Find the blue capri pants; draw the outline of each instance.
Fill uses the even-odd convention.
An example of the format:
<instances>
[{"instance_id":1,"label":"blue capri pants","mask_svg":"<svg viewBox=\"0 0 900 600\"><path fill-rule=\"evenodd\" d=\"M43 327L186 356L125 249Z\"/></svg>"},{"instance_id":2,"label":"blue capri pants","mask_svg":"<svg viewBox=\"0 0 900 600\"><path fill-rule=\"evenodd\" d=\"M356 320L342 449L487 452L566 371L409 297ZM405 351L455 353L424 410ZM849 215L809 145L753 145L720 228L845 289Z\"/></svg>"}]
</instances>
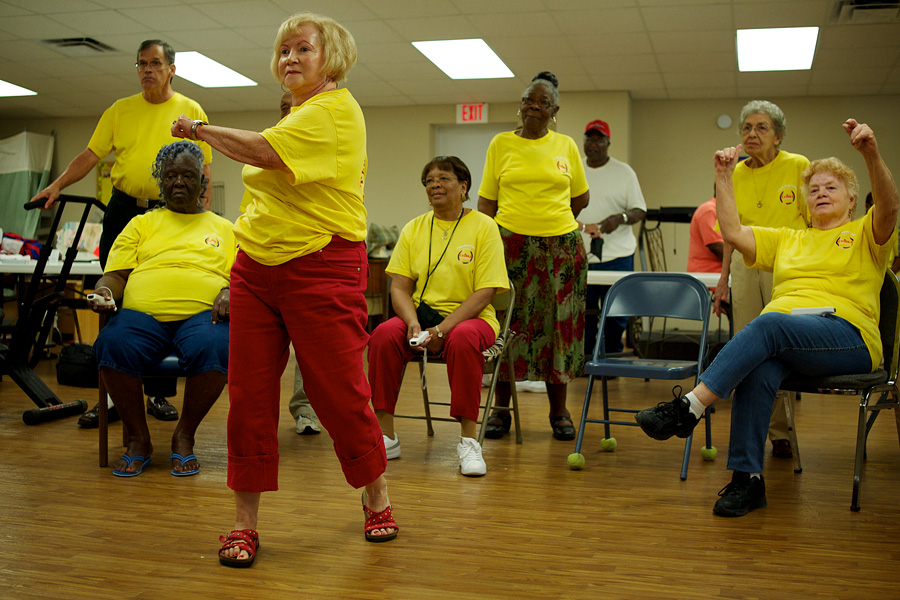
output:
<instances>
[{"instance_id":1,"label":"blue capri pants","mask_svg":"<svg viewBox=\"0 0 900 600\"><path fill-rule=\"evenodd\" d=\"M766 439L775 396L783 380L792 372L814 377L871 372L872 359L858 329L847 321L834 315L792 315L781 313L765 313L756 318L727 344L699 378L718 397L727 398L734 389L729 450L728 469L751 473L763 472Z\"/></svg>"},{"instance_id":2,"label":"blue capri pants","mask_svg":"<svg viewBox=\"0 0 900 600\"><path fill-rule=\"evenodd\" d=\"M101 330L93 347L100 367L108 367L130 376L140 377L145 367L157 363L174 351L179 357L179 364L189 377L208 371L215 370L227 375L229 332L229 322L212 323L209 309L185 320L161 322L144 313L128 309L121 309Z\"/></svg>"}]
</instances>

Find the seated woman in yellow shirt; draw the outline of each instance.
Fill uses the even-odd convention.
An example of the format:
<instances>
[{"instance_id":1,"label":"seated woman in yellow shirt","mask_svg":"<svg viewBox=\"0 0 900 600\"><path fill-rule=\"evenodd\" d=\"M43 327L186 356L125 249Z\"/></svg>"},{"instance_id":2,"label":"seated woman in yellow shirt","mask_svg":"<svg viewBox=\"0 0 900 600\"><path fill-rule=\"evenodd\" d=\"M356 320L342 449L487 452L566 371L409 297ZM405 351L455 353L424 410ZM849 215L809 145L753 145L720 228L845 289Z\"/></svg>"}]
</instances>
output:
<instances>
[{"instance_id":1,"label":"seated woman in yellow shirt","mask_svg":"<svg viewBox=\"0 0 900 600\"><path fill-rule=\"evenodd\" d=\"M794 372L813 377L869 372L877 368L883 356L879 334L879 293L896 236L898 193L893 177L881 156L872 129L851 118L842 125L852 144L865 159L875 202L873 209L854 222L859 185L852 170L835 158L813 161L801 175L812 227L804 230L742 226L739 221L731 181L741 147L721 149L715 156L719 224L724 238L742 254L747 267L773 271L773 297L762 313L728 343L700 377L701 383L685 396L638 413L635 418L647 435L656 439L689 436L706 407L717 398L727 398L734 389L728 468L734 471L732 481L722 490L713 510L721 516L741 516L767 504L762 475L766 435L775 396L783 379ZM815 309L817 314L791 314L791 309Z\"/></svg>"},{"instance_id":2,"label":"seated woman in yellow shirt","mask_svg":"<svg viewBox=\"0 0 900 600\"><path fill-rule=\"evenodd\" d=\"M228 284L236 249L231 222L203 208L200 197L209 180L202 175L203 153L193 142L180 141L161 148L154 165L154 175L162 192L163 206L131 220L113 244L105 270L94 292L99 297L89 300L92 310L113 315L100 333L94 346L101 376L128 433L126 452L112 467L115 477L136 477L151 462L152 446L143 406L141 378L142 371L174 351L187 374L182 415L172 437L171 472L178 477L198 474L201 466L193 453L194 437L197 428L227 383L228 351Z\"/></svg>"},{"instance_id":3,"label":"seated woman in yellow shirt","mask_svg":"<svg viewBox=\"0 0 900 600\"><path fill-rule=\"evenodd\" d=\"M481 352L493 344L499 331L499 325L491 302L496 292L509 287L502 242L497 225L489 216L463 207L471 185L471 175L465 164L455 156L438 156L423 168L421 179L433 210L412 220L403 228L385 272L392 276L391 299L397 316L379 325L371 336L368 349L369 377L375 411L381 425L388 459L400 458L400 441L393 429L393 416L405 365L418 353L426 351L446 358L451 392L450 415L461 423L461 434L457 449L461 474L479 477L487 472L475 431L481 397L481 384L485 360ZM420 343L416 339L423 331L426 337Z\"/></svg>"}]
</instances>

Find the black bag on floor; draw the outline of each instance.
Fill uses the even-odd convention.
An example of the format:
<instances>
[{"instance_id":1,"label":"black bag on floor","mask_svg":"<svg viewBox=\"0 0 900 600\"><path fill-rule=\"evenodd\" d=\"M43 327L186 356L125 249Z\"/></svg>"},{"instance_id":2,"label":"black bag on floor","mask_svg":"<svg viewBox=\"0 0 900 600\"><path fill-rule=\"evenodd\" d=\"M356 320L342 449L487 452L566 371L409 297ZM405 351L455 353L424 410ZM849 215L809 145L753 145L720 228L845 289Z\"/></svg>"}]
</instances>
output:
<instances>
[{"instance_id":1,"label":"black bag on floor","mask_svg":"<svg viewBox=\"0 0 900 600\"><path fill-rule=\"evenodd\" d=\"M74 343L62 347L56 367L57 371L57 380L59 384L79 387L98 388L98 365L91 345Z\"/></svg>"}]
</instances>

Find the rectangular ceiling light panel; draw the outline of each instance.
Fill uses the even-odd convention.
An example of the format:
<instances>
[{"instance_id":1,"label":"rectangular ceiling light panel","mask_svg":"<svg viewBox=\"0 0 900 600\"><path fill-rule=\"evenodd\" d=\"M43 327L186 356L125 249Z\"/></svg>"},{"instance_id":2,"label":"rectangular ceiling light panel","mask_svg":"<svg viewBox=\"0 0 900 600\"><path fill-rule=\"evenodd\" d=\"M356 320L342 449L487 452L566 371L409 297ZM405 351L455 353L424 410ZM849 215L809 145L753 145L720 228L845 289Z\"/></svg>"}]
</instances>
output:
<instances>
[{"instance_id":1,"label":"rectangular ceiling light panel","mask_svg":"<svg viewBox=\"0 0 900 600\"><path fill-rule=\"evenodd\" d=\"M413 46L447 75L452 79L478 79L509 78L514 77L513 73L482 39L463 39L459 40L425 41L412 42Z\"/></svg>"},{"instance_id":2,"label":"rectangular ceiling light panel","mask_svg":"<svg viewBox=\"0 0 900 600\"><path fill-rule=\"evenodd\" d=\"M257 86L258 83L215 61L198 52L190 51L186 52L177 52L175 61L176 75L204 88L245 87Z\"/></svg>"},{"instance_id":3,"label":"rectangular ceiling light panel","mask_svg":"<svg viewBox=\"0 0 900 600\"><path fill-rule=\"evenodd\" d=\"M818 34L818 27L797 27L793 28L778 28L737 30L737 44L738 66L740 72L808 70L812 67Z\"/></svg>"}]
</instances>

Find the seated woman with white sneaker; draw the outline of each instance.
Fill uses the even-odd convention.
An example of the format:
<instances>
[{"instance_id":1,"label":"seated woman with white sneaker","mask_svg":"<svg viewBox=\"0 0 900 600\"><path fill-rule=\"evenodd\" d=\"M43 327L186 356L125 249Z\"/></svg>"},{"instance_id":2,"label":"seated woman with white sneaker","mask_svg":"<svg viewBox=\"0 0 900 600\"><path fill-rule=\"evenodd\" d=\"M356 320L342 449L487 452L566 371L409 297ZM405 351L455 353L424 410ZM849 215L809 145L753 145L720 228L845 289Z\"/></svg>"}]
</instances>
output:
<instances>
[{"instance_id":1,"label":"seated woman with white sneaker","mask_svg":"<svg viewBox=\"0 0 900 600\"><path fill-rule=\"evenodd\" d=\"M806 230L741 226L735 203L732 177L742 147L722 149L715 154L718 218L723 238L741 253L748 267L774 271L773 298L760 315L727 344L700 377L701 383L685 396L637 413L636 419L645 433L656 439L690 436L705 408L734 391L729 448L728 468L734 472L732 480L719 494L713 513L723 516L741 516L767 504L762 474L767 431L775 396L783 379L793 372L813 377L870 372L878 367L883 355L879 333L879 295L896 234L898 192L893 177L879 152L873 130L851 118L842 125L852 144L865 159L875 202L874 208L858 220L853 220L859 186L854 172L835 157L811 162L801 176L812 225ZM793 309L805 309L805 314L792 314Z\"/></svg>"},{"instance_id":2,"label":"seated woman with white sneaker","mask_svg":"<svg viewBox=\"0 0 900 600\"><path fill-rule=\"evenodd\" d=\"M497 291L509 289L502 242L496 223L484 214L462 207L471 186L471 175L465 164L455 156L440 156L431 160L423 169L421 179L433 210L404 225L386 271L392 278L391 291L392 305L397 315L377 327L370 338L368 349L369 376L375 412L381 425L388 459L400 458L400 442L394 430L393 417L405 365L420 352L441 355L446 360L451 394L450 415L461 423L461 436L457 448L461 473L467 476L484 476L486 468L475 433L481 398L481 383L485 360L481 352L493 344L499 331L499 324L491 303Z\"/></svg>"}]
</instances>

